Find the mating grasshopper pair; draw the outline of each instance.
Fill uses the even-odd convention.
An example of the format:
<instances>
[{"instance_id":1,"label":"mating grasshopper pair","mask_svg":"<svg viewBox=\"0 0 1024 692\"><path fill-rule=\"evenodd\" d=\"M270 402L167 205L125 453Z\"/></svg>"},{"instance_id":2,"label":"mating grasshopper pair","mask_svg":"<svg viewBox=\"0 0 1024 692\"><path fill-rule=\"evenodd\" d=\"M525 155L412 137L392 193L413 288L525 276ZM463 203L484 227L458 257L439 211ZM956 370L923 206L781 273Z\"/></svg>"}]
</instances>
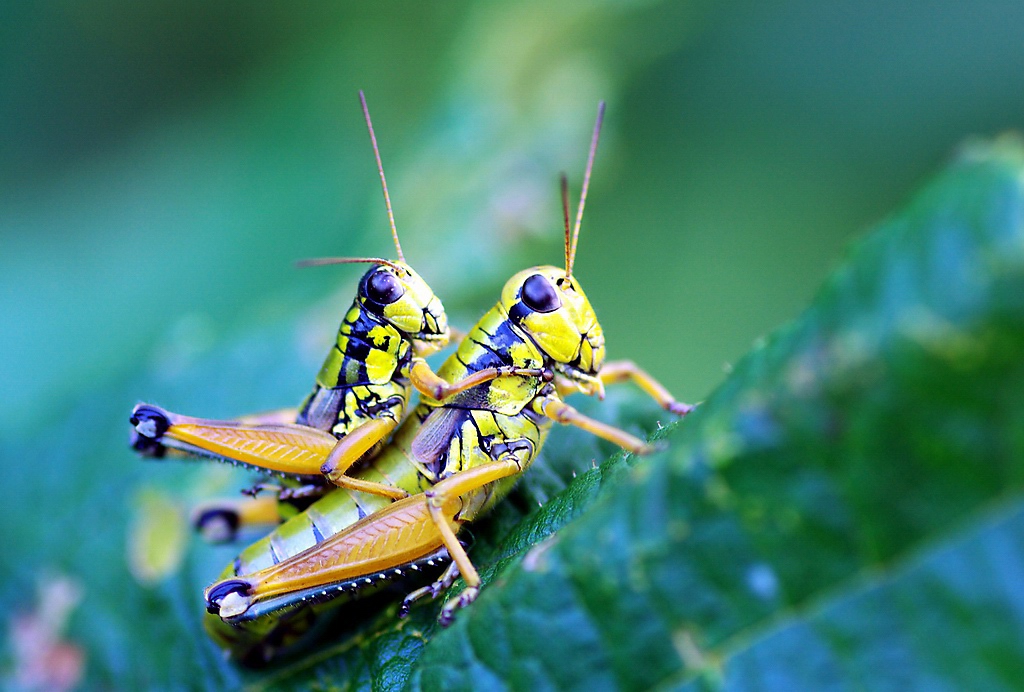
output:
<instances>
[{"instance_id":1,"label":"mating grasshopper pair","mask_svg":"<svg viewBox=\"0 0 1024 692\"><path fill-rule=\"evenodd\" d=\"M505 284L499 301L465 336L436 374L422 358L446 344L451 335L443 308L425 282L404 262L369 113L360 94L381 180L398 259L325 259L310 263L368 262L374 265L365 275L309 397L300 409L229 421L189 418L142 403L132 413L135 449L156 457L170 450L238 462L293 479L272 498L254 498L241 507L216 507L201 514L200 524L216 518L234 528L253 516L295 514L241 554L205 592L208 632L222 646L243 660L265 660L305 631L325 602L445 561L451 562L438 580L407 595L400 612L404 614L417 599L442 594L460 574L467 587L442 607L440 622L447 625L456 610L475 600L481 581L457 535L459 529L501 500L535 459L553 422L575 425L638 455L651 450L643 440L581 414L562 400L572 392L602 396L606 384L632 380L669 412L684 416L693 407L676 401L657 381L628 361L606 363L603 331L572 270L604 107L599 108L575 221L571 230L567 179L561 178L565 233L565 267L541 266L519 272ZM421 394L419 406L406 413L413 388ZM300 511L301 502L319 498Z\"/></svg>"}]
</instances>

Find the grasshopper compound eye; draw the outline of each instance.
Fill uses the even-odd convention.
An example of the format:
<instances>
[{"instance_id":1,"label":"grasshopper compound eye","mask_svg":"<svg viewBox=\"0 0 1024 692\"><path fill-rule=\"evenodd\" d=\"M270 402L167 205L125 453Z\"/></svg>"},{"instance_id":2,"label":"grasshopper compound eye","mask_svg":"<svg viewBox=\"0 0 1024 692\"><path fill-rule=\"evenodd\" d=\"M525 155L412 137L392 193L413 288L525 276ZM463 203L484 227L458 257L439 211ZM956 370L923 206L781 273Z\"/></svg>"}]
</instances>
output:
<instances>
[{"instance_id":1,"label":"grasshopper compound eye","mask_svg":"<svg viewBox=\"0 0 1024 692\"><path fill-rule=\"evenodd\" d=\"M521 294L522 302L529 308L537 312L547 313L558 309L561 305L561 301L555 288L546 278L539 274L534 274L524 282Z\"/></svg>"},{"instance_id":2,"label":"grasshopper compound eye","mask_svg":"<svg viewBox=\"0 0 1024 692\"><path fill-rule=\"evenodd\" d=\"M371 302L381 306L389 305L400 299L404 294L405 290L396 277L386 270L381 269L371 274L365 285L365 292L367 297Z\"/></svg>"}]
</instances>

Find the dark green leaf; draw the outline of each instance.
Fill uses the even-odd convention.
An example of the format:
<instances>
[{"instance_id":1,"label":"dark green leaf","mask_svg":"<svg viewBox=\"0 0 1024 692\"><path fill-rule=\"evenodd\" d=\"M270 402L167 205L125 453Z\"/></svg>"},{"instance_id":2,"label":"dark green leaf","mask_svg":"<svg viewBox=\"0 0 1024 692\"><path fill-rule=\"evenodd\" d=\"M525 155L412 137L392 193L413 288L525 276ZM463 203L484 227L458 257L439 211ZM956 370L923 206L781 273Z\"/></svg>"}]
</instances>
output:
<instances>
[{"instance_id":1,"label":"dark green leaf","mask_svg":"<svg viewBox=\"0 0 1024 692\"><path fill-rule=\"evenodd\" d=\"M881 575L869 573L862 583L844 584L843 594L832 594L804 611L785 613L765 631L738 637L732 646L724 647L725 665L721 675L722 688L730 690L765 689L872 689L876 690L937 689L1017 690L1024 675L1024 657L1019 649L1024 623L1024 603L1019 588L1024 576L1024 504L1018 501L994 517L984 517L967 534ZM688 689L715 687L696 680Z\"/></svg>"}]
</instances>

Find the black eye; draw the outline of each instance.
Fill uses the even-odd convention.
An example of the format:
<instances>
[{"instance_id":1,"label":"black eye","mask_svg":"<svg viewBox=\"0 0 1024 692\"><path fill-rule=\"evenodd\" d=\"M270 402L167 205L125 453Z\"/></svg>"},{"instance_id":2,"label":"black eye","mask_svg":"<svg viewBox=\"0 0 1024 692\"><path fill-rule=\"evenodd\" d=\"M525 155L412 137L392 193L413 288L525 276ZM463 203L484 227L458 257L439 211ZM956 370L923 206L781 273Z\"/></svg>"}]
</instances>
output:
<instances>
[{"instance_id":1,"label":"black eye","mask_svg":"<svg viewBox=\"0 0 1024 692\"><path fill-rule=\"evenodd\" d=\"M521 293L522 302L529 308L535 311L544 313L554 311L562 305L556 290L548 280L539 274L531 275L524 283Z\"/></svg>"},{"instance_id":2,"label":"black eye","mask_svg":"<svg viewBox=\"0 0 1024 692\"><path fill-rule=\"evenodd\" d=\"M371 274L365 285L365 292L368 299L374 303L382 306L391 304L398 300L404 293L404 289L394 275L384 270L379 270Z\"/></svg>"}]
</instances>

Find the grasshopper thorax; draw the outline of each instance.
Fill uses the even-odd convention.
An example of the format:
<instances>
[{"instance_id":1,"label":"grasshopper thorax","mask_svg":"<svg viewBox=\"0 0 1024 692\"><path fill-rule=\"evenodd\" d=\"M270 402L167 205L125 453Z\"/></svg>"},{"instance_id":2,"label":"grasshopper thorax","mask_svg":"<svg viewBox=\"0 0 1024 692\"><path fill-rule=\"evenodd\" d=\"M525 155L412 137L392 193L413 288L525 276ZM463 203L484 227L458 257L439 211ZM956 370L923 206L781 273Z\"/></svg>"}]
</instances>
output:
<instances>
[{"instance_id":1,"label":"grasshopper thorax","mask_svg":"<svg viewBox=\"0 0 1024 692\"><path fill-rule=\"evenodd\" d=\"M415 344L417 353L423 355L435 352L447 344L450 335L446 314L441 303L425 281L409 266L402 261L377 264L360 279L357 299L363 308L409 337Z\"/></svg>"},{"instance_id":2,"label":"grasshopper thorax","mask_svg":"<svg viewBox=\"0 0 1024 692\"><path fill-rule=\"evenodd\" d=\"M513 324L526 333L551 362L555 370L570 379L588 388L592 386L604 361L605 349L603 332L592 307L575 277L567 276L564 269L552 266L538 266L518 272L503 286L501 306Z\"/></svg>"}]
</instances>

